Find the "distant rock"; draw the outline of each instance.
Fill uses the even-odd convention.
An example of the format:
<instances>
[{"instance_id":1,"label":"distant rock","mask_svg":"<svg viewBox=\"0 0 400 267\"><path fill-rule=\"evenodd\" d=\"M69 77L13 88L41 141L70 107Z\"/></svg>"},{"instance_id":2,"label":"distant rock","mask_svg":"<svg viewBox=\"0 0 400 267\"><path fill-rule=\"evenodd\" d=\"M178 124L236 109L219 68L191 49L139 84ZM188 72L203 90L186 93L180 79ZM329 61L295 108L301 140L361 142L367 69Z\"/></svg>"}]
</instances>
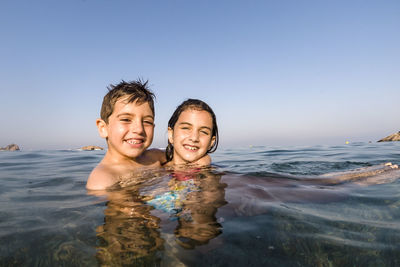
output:
<instances>
[{"instance_id":1,"label":"distant rock","mask_svg":"<svg viewBox=\"0 0 400 267\"><path fill-rule=\"evenodd\" d=\"M0 151L19 151L20 149L18 145L15 144L11 144L5 147L0 147Z\"/></svg>"},{"instance_id":2,"label":"distant rock","mask_svg":"<svg viewBox=\"0 0 400 267\"><path fill-rule=\"evenodd\" d=\"M101 147L97 146L85 146L80 149L84 150L105 150Z\"/></svg>"},{"instance_id":3,"label":"distant rock","mask_svg":"<svg viewBox=\"0 0 400 267\"><path fill-rule=\"evenodd\" d=\"M384 138L378 141L379 142L394 141L400 141L400 131L397 133L395 133Z\"/></svg>"}]
</instances>

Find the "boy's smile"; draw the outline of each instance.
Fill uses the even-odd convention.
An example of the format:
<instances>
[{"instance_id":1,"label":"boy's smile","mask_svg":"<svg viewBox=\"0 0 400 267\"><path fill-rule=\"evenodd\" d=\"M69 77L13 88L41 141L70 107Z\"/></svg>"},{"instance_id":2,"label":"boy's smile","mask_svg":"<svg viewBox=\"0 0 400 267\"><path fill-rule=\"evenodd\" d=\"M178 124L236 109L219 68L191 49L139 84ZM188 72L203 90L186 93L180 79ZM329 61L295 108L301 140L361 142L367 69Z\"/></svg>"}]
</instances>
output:
<instances>
[{"instance_id":1,"label":"boy's smile","mask_svg":"<svg viewBox=\"0 0 400 267\"><path fill-rule=\"evenodd\" d=\"M120 99L115 104L113 112L109 118L107 123L101 120L98 123L99 130L102 137L107 138L108 146L109 147L108 152L112 153L114 158L117 157L133 160L140 156L151 144L153 139L154 125L154 115L148 103L138 104L137 102L127 103L124 99Z\"/></svg>"},{"instance_id":2,"label":"boy's smile","mask_svg":"<svg viewBox=\"0 0 400 267\"><path fill-rule=\"evenodd\" d=\"M206 155L208 150L216 139L212 135L212 131L213 127L211 115L205 110L187 109L181 113L173 129L168 128L169 140L174 147L174 154L173 158L174 164L194 163L201 158Z\"/></svg>"}]
</instances>

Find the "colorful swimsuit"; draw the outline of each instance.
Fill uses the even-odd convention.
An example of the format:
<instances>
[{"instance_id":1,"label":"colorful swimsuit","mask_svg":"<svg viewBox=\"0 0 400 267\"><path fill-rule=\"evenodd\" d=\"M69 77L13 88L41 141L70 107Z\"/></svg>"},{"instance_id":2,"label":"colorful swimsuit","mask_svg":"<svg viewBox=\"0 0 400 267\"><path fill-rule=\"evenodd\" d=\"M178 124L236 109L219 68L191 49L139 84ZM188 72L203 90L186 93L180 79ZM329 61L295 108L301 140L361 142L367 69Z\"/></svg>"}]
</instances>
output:
<instances>
[{"instance_id":1,"label":"colorful swimsuit","mask_svg":"<svg viewBox=\"0 0 400 267\"><path fill-rule=\"evenodd\" d=\"M171 190L162 194L156 196L152 199L146 202L150 205L157 209L170 214L171 216L171 220L177 219L179 217L183 214L177 215L183 211L184 202L190 192L195 192L200 190L198 186L194 183L192 172L188 175L183 175L183 173L175 173L171 176L177 180L177 181Z\"/></svg>"}]
</instances>

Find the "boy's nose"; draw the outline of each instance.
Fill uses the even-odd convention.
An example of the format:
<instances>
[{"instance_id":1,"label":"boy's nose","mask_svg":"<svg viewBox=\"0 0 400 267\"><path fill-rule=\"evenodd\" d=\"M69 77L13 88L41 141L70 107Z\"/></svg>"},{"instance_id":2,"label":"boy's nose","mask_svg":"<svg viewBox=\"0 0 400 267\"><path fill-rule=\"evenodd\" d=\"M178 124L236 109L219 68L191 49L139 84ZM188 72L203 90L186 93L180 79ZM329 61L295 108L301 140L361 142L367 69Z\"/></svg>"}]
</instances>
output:
<instances>
[{"instance_id":1,"label":"boy's nose","mask_svg":"<svg viewBox=\"0 0 400 267\"><path fill-rule=\"evenodd\" d=\"M144 132L144 128L142 122L140 121L134 121L131 125L131 131L134 133L138 134L142 134Z\"/></svg>"}]
</instances>

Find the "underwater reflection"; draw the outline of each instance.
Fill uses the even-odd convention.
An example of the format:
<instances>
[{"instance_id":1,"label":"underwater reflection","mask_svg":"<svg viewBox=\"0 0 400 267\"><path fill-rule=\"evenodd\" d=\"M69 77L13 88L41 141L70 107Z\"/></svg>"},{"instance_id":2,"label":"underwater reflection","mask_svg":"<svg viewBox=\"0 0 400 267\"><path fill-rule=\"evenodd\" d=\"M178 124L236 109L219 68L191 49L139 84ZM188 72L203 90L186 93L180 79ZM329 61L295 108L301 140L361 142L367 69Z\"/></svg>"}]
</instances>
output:
<instances>
[{"instance_id":1,"label":"underwater reflection","mask_svg":"<svg viewBox=\"0 0 400 267\"><path fill-rule=\"evenodd\" d=\"M109 199L106 205L104 224L97 227L98 248L97 258L101 265L118 266L128 264L154 263L160 260L155 255L157 251L162 250L163 246L163 241L160 236L159 229L159 223L160 219L150 214L151 207L143 203L138 191L130 190L128 191L112 192L108 195Z\"/></svg>"},{"instance_id":2,"label":"underwater reflection","mask_svg":"<svg viewBox=\"0 0 400 267\"><path fill-rule=\"evenodd\" d=\"M219 208L226 204L225 197L225 189L227 185L221 182L221 174L206 169L188 169L183 171L165 170L154 177L132 177L125 179L118 185L109 190L106 195L107 199L105 212L104 224L97 227L97 258L101 266L136 265L159 265L164 257L165 237L168 237L169 246L177 246L186 249L193 249L197 246L208 244L210 240L216 237L222 233L222 225L217 221L216 214Z\"/></svg>"},{"instance_id":3,"label":"underwater reflection","mask_svg":"<svg viewBox=\"0 0 400 267\"><path fill-rule=\"evenodd\" d=\"M222 233L222 225L217 222L216 214L219 208L226 204L225 198L225 188L227 185L221 182L221 174L206 172L194 172L190 173L186 172L175 172L170 182L170 187L177 196L183 190L181 207L175 210L178 224L175 230L176 241L183 247L191 249L196 246L206 244L212 239Z\"/></svg>"}]
</instances>

